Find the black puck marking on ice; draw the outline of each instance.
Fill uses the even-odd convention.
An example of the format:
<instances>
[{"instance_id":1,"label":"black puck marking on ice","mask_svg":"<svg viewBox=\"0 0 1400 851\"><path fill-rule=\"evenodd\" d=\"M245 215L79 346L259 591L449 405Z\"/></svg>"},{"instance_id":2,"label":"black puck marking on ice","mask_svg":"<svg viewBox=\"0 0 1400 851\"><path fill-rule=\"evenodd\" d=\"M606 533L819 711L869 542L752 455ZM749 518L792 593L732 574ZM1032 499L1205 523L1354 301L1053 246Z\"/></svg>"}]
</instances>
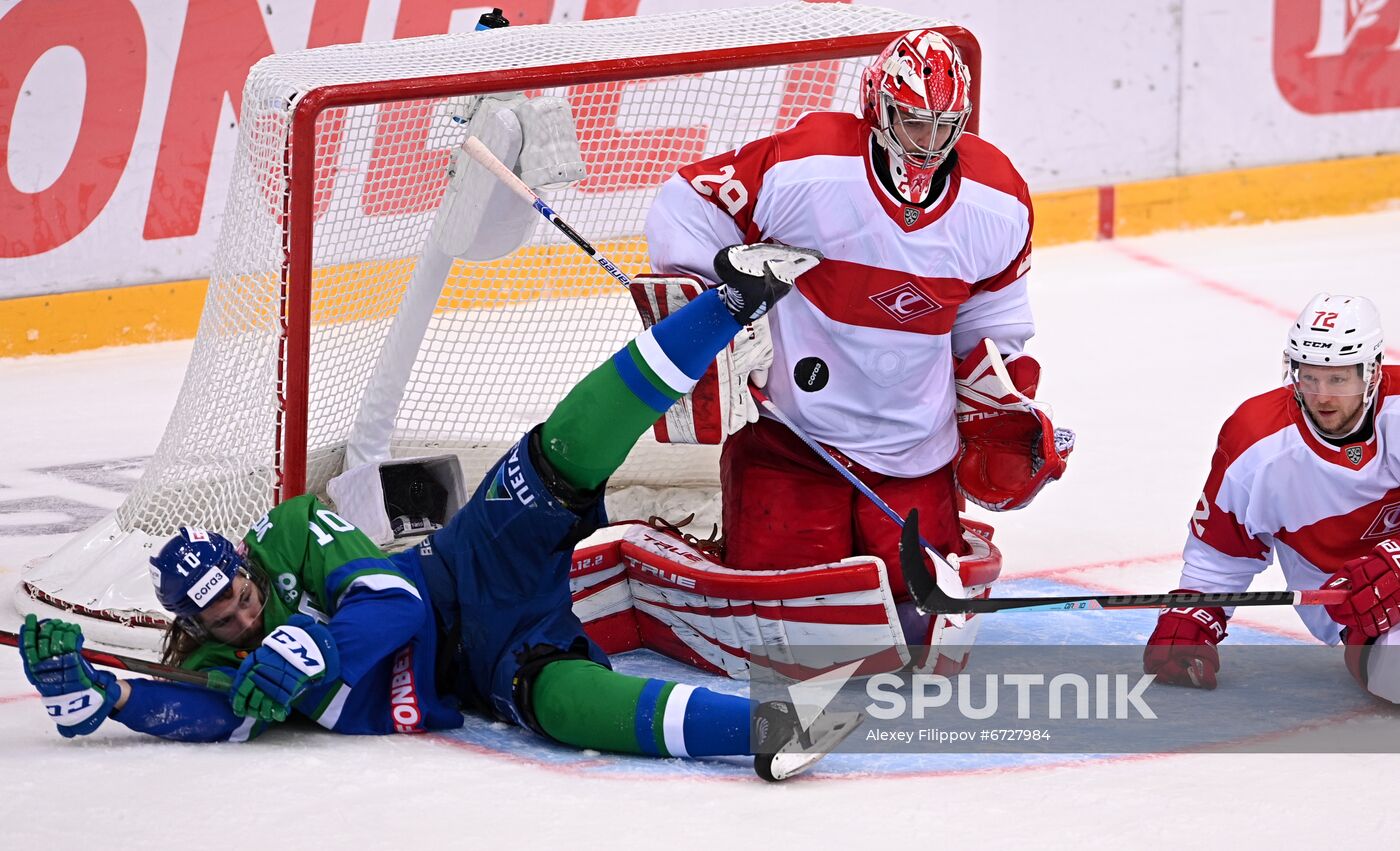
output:
<instances>
[{"instance_id":1,"label":"black puck marking on ice","mask_svg":"<svg viewBox=\"0 0 1400 851\"><path fill-rule=\"evenodd\" d=\"M807 392L817 392L825 387L829 379L829 369L826 363L819 358L814 356L804 358L798 361L794 370L794 380L798 388Z\"/></svg>"}]
</instances>

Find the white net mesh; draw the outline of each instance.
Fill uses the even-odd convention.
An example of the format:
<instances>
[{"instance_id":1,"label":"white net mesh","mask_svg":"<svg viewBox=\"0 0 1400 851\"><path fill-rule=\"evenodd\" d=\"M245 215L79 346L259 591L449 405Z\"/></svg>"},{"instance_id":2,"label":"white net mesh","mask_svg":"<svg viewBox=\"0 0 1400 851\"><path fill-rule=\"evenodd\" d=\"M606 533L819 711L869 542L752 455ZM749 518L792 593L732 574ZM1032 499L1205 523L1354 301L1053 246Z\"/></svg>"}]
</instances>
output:
<instances>
[{"instance_id":1,"label":"white net mesh","mask_svg":"<svg viewBox=\"0 0 1400 851\"><path fill-rule=\"evenodd\" d=\"M338 46L269 57L255 65L245 87L236 163L200 331L172 420L139 485L118 511L108 537L135 530L158 539L189 523L238 536L275 501L280 467L302 447L282 445L288 416L304 405L307 417L307 490L319 491L341 469L347 433L446 186L449 152L463 141L462 126L451 121L446 97L418 98L420 81L453 77L451 96L512 89L561 95L571 105L589 177L549 198L560 215L625 271L642 272L648 264L641 229L652 193L681 166L789 126L807 110L856 110L859 73L887 38L859 38L928 26L931 21L878 8L796 3L778 6L527 27L389 42ZM541 218L525 247L496 262L455 264L408 381L391 440L395 454L481 450L479 468L503 445L540 420L580 377L641 329L626 292ZM313 222L289 220L289 131L291 111L308 93L330 85L375 83L364 104L329 108L316 121ZM312 259L309 389L304 398L288 382L285 366L297 340L284 334L289 234L311 228ZM691 475L673 456L659 455L639 465L661 484ZM561 86L569 73L598 68L626 79ZM815 49L852 51L859 41L858 57L795 62ZM657 74L658 64L704 52L694 63ZM626 72L606 70L611 60L637 59ZM750 59L753 45L783 45ZM754 66L709 71L717 62ZM44 585L41 569L28 578L34 588Z\"/></svg>"}]
</instances>

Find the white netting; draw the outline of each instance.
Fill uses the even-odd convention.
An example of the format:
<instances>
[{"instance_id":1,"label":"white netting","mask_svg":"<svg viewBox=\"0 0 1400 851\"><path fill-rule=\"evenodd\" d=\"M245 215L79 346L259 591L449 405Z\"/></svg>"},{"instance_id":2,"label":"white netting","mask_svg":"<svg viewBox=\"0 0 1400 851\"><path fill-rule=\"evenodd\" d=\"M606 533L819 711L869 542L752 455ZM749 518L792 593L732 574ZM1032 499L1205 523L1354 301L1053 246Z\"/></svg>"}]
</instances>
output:
<instances>
[{"instance_id":1,"label":"white netting","mask_svg":"<svg viewBox=\"0 0 1400 851\"><path fill-rule=\"evenodd\" d=\"M290 112L306 93L330 85L395 81L404 94L388 102L336 107L320 114L316 133L307 447L307 489L318 491L340 470L348 431L444 190L450 150L464 141L446 98L413 99L412 81L490 71L510 72L485 87L562 95L570 102L589 175L582 183L551 194L551 206L625 271L646 269L642 225L652 193L680 166L789 126L807 110L855 110L859 73L883 40L864 39L860 57L801 62L764 57L756 67L658 76L647 67L682 54L780 44L789 57L853 37L903 32L931 21L879 8L797 3L778 6L515 28L399 41L338 46L268 57L252 68L244 91L236 163L200 331L172 420L141 481L110 523L90 537L113 549L128 532L158 540L183 522L239 535L274 502L285 411L303 403L280 371L293 340L283 336L285 243L298 224L286 227ZM491 263L456 262L419 353L394 427L394 453L480 450L476 471L502 446L542 419L575 381L641 329L625 291L541 219L525 248ZM102 567L104 587L127 577L131 591L75 590L94 582L90 541L77 567L55 557L26 576L30 591L90 608L140 608L145 566ZM663 483L714 472L713 452L698 466L667 451L648 452L618 480ZM627 80L550 87L537 68L569 69L637 57ZM468 80L457 96L483 90L481 80Z\"/></svg>"}]
</instances>

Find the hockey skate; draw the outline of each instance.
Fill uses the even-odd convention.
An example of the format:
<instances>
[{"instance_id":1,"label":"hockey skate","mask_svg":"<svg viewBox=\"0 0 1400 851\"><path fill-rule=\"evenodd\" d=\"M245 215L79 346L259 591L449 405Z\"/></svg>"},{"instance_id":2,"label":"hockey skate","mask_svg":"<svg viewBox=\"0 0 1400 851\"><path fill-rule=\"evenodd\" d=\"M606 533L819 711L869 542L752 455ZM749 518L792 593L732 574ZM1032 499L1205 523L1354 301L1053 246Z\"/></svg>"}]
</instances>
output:
<instances>
[{"instance_id":1,"label":"hockey skate","mask_svg":"<svg viewBox=\"0 0 1400 851\"><path fill-rule=\"evenodd\" d=\"M805 772L825 756L860 725L865 715L859 712L824 712L807 728L803 730L793 705L784 701L768 701L759 706L753 717L753 733L755 744L754 770L764 781L775 782L785 780Z\"/></svg>"}]
</instances>

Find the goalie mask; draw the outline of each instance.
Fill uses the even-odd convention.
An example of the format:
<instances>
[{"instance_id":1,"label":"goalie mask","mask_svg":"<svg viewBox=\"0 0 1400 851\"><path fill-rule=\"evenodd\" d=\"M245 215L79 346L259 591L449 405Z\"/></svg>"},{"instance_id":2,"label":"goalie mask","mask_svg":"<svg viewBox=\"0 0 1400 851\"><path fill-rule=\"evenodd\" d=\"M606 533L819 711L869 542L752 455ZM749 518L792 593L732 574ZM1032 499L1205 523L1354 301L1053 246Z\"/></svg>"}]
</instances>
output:
<instances>
[{"instance_id":1,"label":"goalie mask","mask_svg":"<svg viewBox=\"0 0 1400 851\"><path fill-rule=\"evenodd\" d=\"M908 32L890 43L862 75L862 113L872 127L877 142L889 159L890 172L903 199L911 203L923 203L930 192L933 176L955 146L972 112L971 75L953 43L938 31L927 29Z\"/></svg>"},{"instance_id":2,"label":"goalie mask","mask_svg":"<svg viewBox=\"0 0 1400 851\"><path fill-rule=\"evenodd\" d=\"M1345 295L1318 294L1312 298L1289 330L1284 356L1285 377L1292 384L1295 396L1314 427L1327 438L1342 438L1356 431L1373 403L1379 386L1384 343L1379 313L1374 304L1365 298Z\"/></svg>"}]
</instances>

